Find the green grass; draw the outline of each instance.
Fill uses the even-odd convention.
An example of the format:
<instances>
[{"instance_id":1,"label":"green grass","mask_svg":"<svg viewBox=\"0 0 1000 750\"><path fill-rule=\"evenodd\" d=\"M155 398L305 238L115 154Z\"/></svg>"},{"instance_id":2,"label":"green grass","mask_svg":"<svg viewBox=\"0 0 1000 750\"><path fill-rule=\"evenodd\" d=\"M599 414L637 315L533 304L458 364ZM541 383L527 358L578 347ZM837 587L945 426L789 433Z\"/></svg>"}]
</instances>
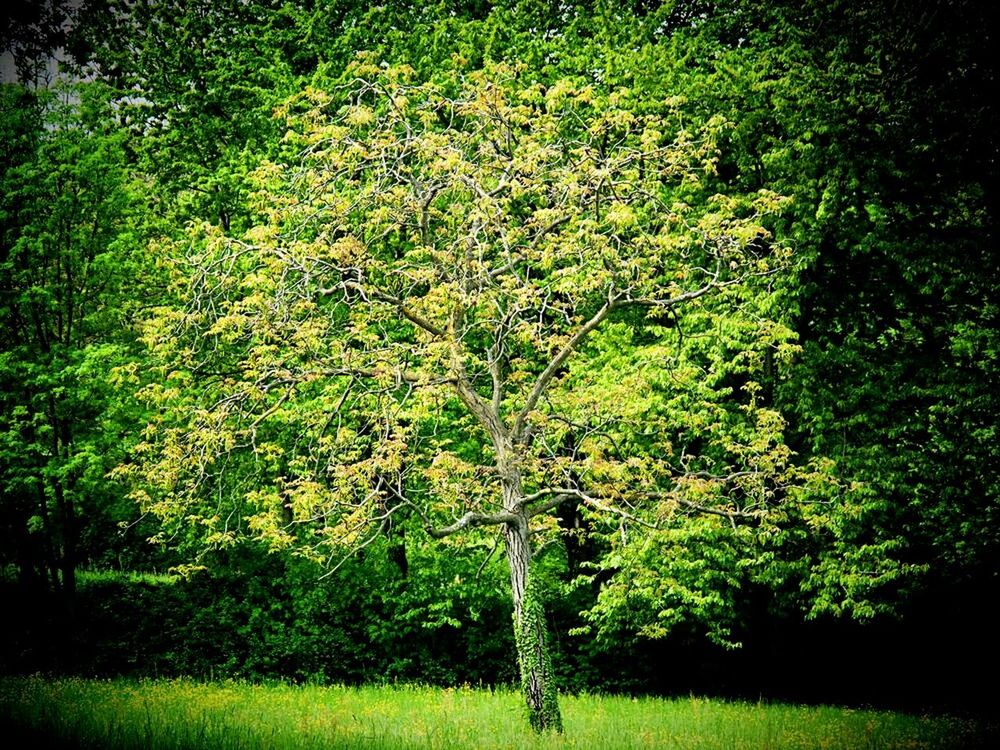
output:
<instances>
[{"instance_id":1,"label":"green grass","mask_svg":"<svg viewBox=\"0 0 1000 750\"><path fill-rule=\"evenodd\" d=\"M563 697L566 735L537 737L528 730L515 692L411 687L372 687L256 686L238 683L200 683L192 681L103 681L33 678L0 678L0 743L9 747L138 748L219 748L224 749L373 748L386 750L536 748L661 748L830 749L859 750L870 748L909 750L986 746L981 727L968 720L835 708L724 702L694 698L673 700L596 696Z\"/></svg>"},{"instance_id":2,"label":"green grass","mask_svg":"<svg viewBox=\"0 0 1000 750\"><path fill-rule=\"evenodd\" d=\"M77 580L82 586L91 583L117 583L122 582L151 584L152 585L171 584L176 582L180 579L179 575L133 571L103 570L92 570L82 569L77 571Z\"/></svg>"},{"instance_id":3,"label":"green grass","mask_svg":"<svg viewBox=\"0 0 1000 750\"><path fill-rule=\"evenodd\" d=\"M118 583L123 582L152 584L151 585L175 583L181 579L178 574L134 571L122 571L110 569L80 569L75 573L78 584L85 585L91 583ZM17 581L17 569L15 565L0 566L0 581L13 583Z\"/></svg>"}]
</instances>

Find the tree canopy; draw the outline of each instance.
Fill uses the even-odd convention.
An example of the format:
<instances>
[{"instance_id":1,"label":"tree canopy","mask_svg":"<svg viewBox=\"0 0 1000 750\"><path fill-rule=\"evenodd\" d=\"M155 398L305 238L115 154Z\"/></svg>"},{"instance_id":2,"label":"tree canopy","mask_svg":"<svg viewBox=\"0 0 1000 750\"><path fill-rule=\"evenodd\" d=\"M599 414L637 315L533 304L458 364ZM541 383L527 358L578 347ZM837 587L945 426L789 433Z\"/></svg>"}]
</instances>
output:
<instances>
[{"instance_id":1,"label":"tree canopy","mask_svg":"<svg viewBox=\"0 0 1000 750\"><path fill-rule=\"evenodd\" d=\"M775 314L790 256L765 225L786 203L771 191L729 196L712 191L722 119L689 129L672 100L641 101L624 88L608 92L564 80L547 85L531 81L526 70L503 66L416 82L412 68L381 67L363 56L333 95L311 88L286 104L288 162L265 162L253 176L259 190L252 203L261 220L239 238L202 224L193 228L180 268L181 304L163 307L146 328L146 341L163 360L161 376L144 391L158 414L136 452L145 460L126 469L154 481L137 496L147 509L225 546L246 530L278 548L294 546L321 560L359 550L402 516L415 515L435 538L485 524L503 527L517 619L529 593L531 548L559 527L550 511L570 502L596 517L610 516L622 537L694 513L736 532L738 520L759 526L770 509L800 491L805 476L793 469L780 415L758 402L763 361L786 363L796 350L793 333ZM643 625L651 633L663 631L669 608ZM544 726L540 697L531 714ZM732 546L740 560L755 552Z\"/></svg>"}]
</instances>

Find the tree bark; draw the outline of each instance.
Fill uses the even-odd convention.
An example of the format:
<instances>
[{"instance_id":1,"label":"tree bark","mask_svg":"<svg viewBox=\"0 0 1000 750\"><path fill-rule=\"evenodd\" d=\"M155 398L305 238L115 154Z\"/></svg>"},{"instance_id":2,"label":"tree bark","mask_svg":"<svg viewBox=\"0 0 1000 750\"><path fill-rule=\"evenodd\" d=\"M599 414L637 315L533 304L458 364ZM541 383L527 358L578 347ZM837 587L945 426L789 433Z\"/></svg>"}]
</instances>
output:
<instances>
[{"instance_id":1,"label":"tree bark","mask_svg":"<svg viewBox=\"0 0 1000 750\"><path fill-rule=\"evenodd\" d=\"M524 506L524 495L520 471L511 434L504 425L496 409L500 399L499 376L495 374L493 402L488 404L475 391L465 376L461 360L456 351L453 362L455 375L454 386L461 400L489 434L496 452L496 463L503 490L503 534L511 579L514 631L522 688L531 727L537 732L549 731L562 732L562 722L547 639L544 609L530 578L531 553L528 514ZM527 414L556 369L551 363L534 387L528 404L519 415L513 434L522 435ZM444 533L473 523L474 515L468 514ZM456 310L452 317L451 332L458 330L460 315ZM570 349L565 349L557 358L565 359ZM601 318L595 317L588 327L593 328ZM571 341L571 345L578 340L578 336Z\"/></svg>"},{"instance_id":2,"label":"tree bark","mask_svg":"<svg viewBox=\"0 0 1000 750\"><path fill-rule=\"evenodd\" d=\"M514 608L514 630L522 688L531 727L537 732L551 731L562 732L562 724L547 637L544 609L530 578L531 551L530 546L528 516L518 505L522 495L516 476L512 482L505 482L504 494L505 508L515 511L516 520L508 523L504 528L504 538L511 579L511 586Z\"/></svg>"}]
</instances>

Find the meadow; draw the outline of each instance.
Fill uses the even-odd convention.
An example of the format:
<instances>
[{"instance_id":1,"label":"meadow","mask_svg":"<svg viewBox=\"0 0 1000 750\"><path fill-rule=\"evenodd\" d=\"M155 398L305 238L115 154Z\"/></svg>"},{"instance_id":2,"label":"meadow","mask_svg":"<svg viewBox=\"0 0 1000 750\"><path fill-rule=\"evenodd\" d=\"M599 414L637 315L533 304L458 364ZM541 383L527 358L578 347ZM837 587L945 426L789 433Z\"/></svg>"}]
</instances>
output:
<instances>
[{"instance_id":1,"label":"meadow","mask_svg":"<svg viewBox=\"0 0 1000 750\"><path fill-rule=\"evenodd\" d=\"M590 748L597 750L640 748L780 750L905 750L988 747L987 727L967 719L842 708L717 701L694 697L678 699L636 698L593 695L565 696L562 700L566 732L561 736L535 736L526 728L519 695L510 690L448 689L396 686L334 687L195 682L188 680L109 681L0 677L0 725L7 748L28 746L76 748L149 749L217 748L221 750L340 748L395 750Z\"/></svg>"}]
</instances>

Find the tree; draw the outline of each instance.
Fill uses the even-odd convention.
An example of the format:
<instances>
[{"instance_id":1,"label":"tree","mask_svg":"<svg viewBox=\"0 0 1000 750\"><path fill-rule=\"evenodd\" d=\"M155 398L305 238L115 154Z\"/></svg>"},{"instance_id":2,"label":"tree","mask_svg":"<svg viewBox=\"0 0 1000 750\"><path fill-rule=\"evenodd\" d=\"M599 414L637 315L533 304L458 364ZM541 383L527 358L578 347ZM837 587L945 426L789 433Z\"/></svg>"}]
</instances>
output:
<instances>
[{"instance_id":1,"label":"tree","mask_svg":"<svg viewBox=\"0 0 1000 750\"><path fill-rule=\"evenodd\" d=\"M127 170L121 135L103 130L108 121L100 92L80 86L71 97L75 104L59 104L52 92L32 93L15 86L3 86L1 116L5 142L21 146L6 153L0 204L0 322L0 496L12 558L24 580L42 578L73 600L76 568L83 560L87 534L112 524L113 505L122 501L122 491L106 481L106 472L122 458L124 423L138 420L105 377L111 368L125 361L135 338L125 320L134 306L127 303L125 289L140 292L136 208L139 202Z\"/></svg>"},{"instance_id":2,"label":"tree","mask_svg":"<svg viewBox=\"0 0 1000 750\"><path fill-rule=\"evenodd\" d=\"M254 155L278 139L271 113L273 106L295 90L284 47L293 48L289 28L299 40L306 33L298 28L300 11L290 2L276 9L273 3L256 0L140 0L87 0L76 15L67 45L84 78L97 78L115 90L119 129L132 135L129 145L142 169L155 177L161 211L179 225L191 218L205 218L243 228L241 211L245 203L243 177Z\"/></svg>"},{"instance_id":3,"label":"tree","mask_svg":"<svg viewBox=\"0 0 1000 750\"><path fill-rule=\"evenodd\" d=\"M894 611L924 589L951 599L960 580L970 601L993 589L997 539L986 520L997 512L996 407L997 308L988 292L997 280L991 195L996 151L996 109L986 97L996 75L983 4L924 0L899 13L893 4L834 2L738 3L706 30L705 75L696 98L712 111L740 114L730 168L748 188L765 183L795 198L789 229L803 266L794 324L804 351L787 379L775 389L775 399L795 427L789 441L804 454L836 455L843 480L857 483L857 498L803 567L801 591L809 591L813 614L860 614L866 618Z\"/></svg>"},{"instance_id":4,"label":"tree","mask_svg":"<svg viewBox=\"0 0 1000 750\"><path fill-rule=\"evenodd\" d=\"M144 329L161 376L142 391L157 410L132 463L119 470L142 481L135 497L165 522L164 535L191 535L210 545L227 546L245 533L326 561L359 551L404 517L415 519L447 546L456 533L496 526L509 564L518 660L530 723L537 730L561 730L542 604L533 584L532 559L559 530L554 511L572 506L623 535L695 514L724 529L761 524L768 510L795 493L781 415L758 404L754 376L768 352L782 362L796 349L775 308L789 255L762 223L782 210L784 200L765 189L749 196L723 196L711 190L721 119L691 131L672 101L638 99L625 89L604 92L565 79L545 88L516 67L440 72L435 83L419 83L407 67L379 66L363 55L332 94L309 88L286 105L288 161L264 164L256 174L258 224L239 237L207 224L194 225L186 241L164 251L174 256L181 304L161 308ZM699 342L692 350L676 343L687 337Z\"/></svg>"},{"instance_id":5,"label":"tree","mask_svg":"<svg viewBox=\"0 0 1000 750\"><path fill-rule=\"evenodd\" d=\"M49 84L52 72L51 65L52 57L66 41L66 28L74 16L74 10L69 3L64 3L59 0L42 0L35 2L16 0L7 7L0 31L0 53L10 54L17 81L30 86Z\"/></svg>"}]
</instances>

